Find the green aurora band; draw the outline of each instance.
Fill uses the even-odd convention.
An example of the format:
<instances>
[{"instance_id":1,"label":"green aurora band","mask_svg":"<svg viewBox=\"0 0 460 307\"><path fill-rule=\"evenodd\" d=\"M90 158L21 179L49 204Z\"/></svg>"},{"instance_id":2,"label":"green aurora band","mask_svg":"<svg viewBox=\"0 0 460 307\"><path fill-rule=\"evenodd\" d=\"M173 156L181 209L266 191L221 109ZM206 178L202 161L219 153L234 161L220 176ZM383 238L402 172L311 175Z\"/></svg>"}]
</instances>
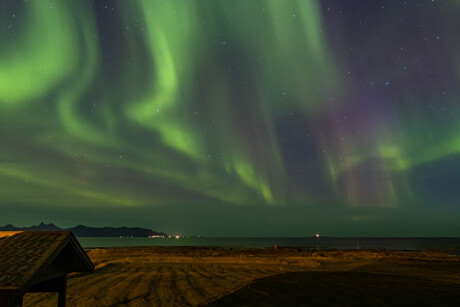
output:
<instances>
[{"instance_id":1,"label":"green aurora band","mask_svg":"<svg viewBox=\"0 0 460 307\"><path fill-rule=\"evenodd\" d=\"M455 1L422 5L418 12L422 17L431 10L447 19L419 29L430 47L420 47L424 38L411 37L394 23L402 5L387 1L374 20L367 20L367 29L355 30L350 17L343 17L340 1L297 0L233 1L60 1L0 1L1 27L0 42L0 208L6 209L13 204L50 207L55 209L184 206L246 207L269 208L323 208L340 207L352 216L361 208L385 208L418 210L439 204L455 208L456 193L441 188L425 189L434 179L448 187L459 181L460 123L457 116L460 78L459 38L451 31L457 14L449 12L457 5ZM387 33L388 42L377 39L383 32ZM354 52L359 36L360 50ZM390 47L398 54L386 54Z\"/></svg>"}]
</instances>

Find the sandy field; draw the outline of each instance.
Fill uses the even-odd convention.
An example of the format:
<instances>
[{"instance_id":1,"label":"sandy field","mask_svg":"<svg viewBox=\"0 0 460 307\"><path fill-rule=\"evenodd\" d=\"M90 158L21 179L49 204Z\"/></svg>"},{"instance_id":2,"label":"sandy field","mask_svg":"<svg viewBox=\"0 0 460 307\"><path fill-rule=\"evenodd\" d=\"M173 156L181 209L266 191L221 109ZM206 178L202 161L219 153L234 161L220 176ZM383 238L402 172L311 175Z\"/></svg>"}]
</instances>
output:
<instances>
[{"instance_id":1,"label":"sandy field","mask_svg":"<svg viewBox=\"0 0 460 307\"><path fill-rule=\"evenodd\" d=\"M304 249L290 248L259 250L254 249L236 250L221 250L217 248L175 247L145 247L141 248L95 249L87 252L97 267L93 274L71 274L68 279L67 306L356 306L460 306L460 257L434 251L407 252L385 251L309 251ZM57 294L29 293L24 298L24 306L57 306Z\"/></svg>"}]
</instances>

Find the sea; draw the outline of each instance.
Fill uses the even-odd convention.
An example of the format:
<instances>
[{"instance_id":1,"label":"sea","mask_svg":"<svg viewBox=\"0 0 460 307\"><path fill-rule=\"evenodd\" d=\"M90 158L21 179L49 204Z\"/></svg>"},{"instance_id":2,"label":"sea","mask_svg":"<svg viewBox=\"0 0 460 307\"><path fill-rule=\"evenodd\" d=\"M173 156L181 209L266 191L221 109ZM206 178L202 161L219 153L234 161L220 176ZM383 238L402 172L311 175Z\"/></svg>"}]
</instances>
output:
<instances>
[{"instance_id":1,"label":"sea","mask_svg":"<svg viewBox=\"0 0 460 307\"><path fill-rule=\"evenodd\" d=\"M277 245L280 247L295 247L313 250L342 249L378 249L401 250L415 250L438 249L449 251L453 254L460 255L460 238L448 237L434 238L436 237L373 237L297 237L259 238L201 237L159 238L137 237L81 237L77 238L81 245L85 248L132 247L159 246L192 246L213 247L225 249L259 248L261 249L271 247Z\"/></svg>"}]
</instances>

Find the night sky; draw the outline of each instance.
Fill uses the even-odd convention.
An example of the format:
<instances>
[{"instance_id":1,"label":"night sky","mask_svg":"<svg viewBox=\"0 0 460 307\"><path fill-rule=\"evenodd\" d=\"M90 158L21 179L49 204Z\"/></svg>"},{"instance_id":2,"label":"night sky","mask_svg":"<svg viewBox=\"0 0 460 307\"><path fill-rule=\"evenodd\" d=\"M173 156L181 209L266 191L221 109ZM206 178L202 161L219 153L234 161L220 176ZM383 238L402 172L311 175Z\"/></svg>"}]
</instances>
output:
<instances>
[{"instance_id":1,"label":"night sky","mask_svg":"<svg viewBox=\"0 0 460 307\"><path fill-rule=\"evenodd\" d=\"M208 0L70 1L34 0L24 1L0 0L0 224L28 225L50 221L64 228L80 224L91 226L140 226L176 234L218 236L309 236L317 232L333 236L460 236L460 0L308 0L288 1Z\"/></svg>"}]
</instances>

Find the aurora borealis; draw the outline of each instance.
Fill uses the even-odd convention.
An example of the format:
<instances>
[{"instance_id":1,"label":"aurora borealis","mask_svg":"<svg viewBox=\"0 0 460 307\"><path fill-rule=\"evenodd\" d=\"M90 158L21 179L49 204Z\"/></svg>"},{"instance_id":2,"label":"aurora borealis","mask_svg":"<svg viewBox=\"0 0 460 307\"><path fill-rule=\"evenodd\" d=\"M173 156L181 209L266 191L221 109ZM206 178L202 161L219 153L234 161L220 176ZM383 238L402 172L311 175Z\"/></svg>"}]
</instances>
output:
<instances>
[{"instance_id":1,"label":"aurora borealis","mask_svg":"<svg viewBox=\"0 0 460 307\"><path fill-rule=\"evenodd\" d=\"M16 1L2 0L0 10L0 224L29 224L43 221L65 226L80 224L95 226L118 225L151 227L160 231L210 235L310 235L317 232L335 235L460 235L460 80L460 6L456 0L371 1L311 0L286 1L208 0L71 1L43 0Z\"/></svg>"}]
</instances>

